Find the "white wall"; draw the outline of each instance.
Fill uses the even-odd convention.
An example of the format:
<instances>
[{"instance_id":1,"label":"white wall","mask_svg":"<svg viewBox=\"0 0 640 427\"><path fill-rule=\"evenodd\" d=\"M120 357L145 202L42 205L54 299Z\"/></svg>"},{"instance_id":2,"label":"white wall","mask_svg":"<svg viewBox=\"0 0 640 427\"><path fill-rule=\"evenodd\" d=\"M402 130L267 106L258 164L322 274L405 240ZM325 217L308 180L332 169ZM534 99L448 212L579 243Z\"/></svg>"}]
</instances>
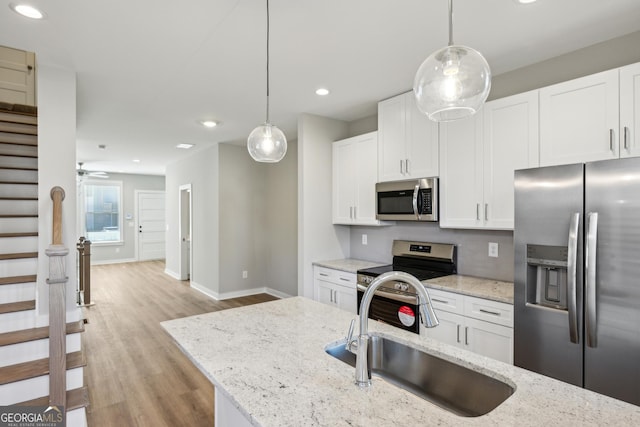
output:
<instances>
[{"instance_id":1,"label":"white wall","mask_svg":"<svg viewBox=\"0 0 640 427\"><path fill-rule=\"evenodd\" d=\"M91 264L100 263L134 261L136 260L136 240L137 230L135 226L137 213L136 209L135 190L165 191L165 176L108 173L110 179L100 179L98 183L107 183L110 181L121 181L123 186L122 193L123 233L123 243L120 245L105 245L93 244L91 247ZM132 219L126 220L126 214L132 214ZM83 230L78 230L78 237L83 235Z\"/></svg>"},{"instance_id":2,"label":"white wall","mask_svg":"<svg viewBox=\"0 0 640 427\"><path fill-rule=\"evenodd\" d=\"M65 190L65 198L63 202L63 244L70 250L66 262L66 274L69 278L66 293L68 320L79 319L80 312L75 305L75 292L77 279L75 258L76 228L76 182L75 178L76 146L76 74L71 70L38 63L37 68L38 108L38 163L39 185L38 189L39 231L37 302L38 324L48 324L48 287L46 283L49 273L49 259L44 252L51 242L52 234L52 204L50 193L51 187L60 186Z\"/></svg>"},{"instance_id":3,"label":"white wall","mask_svg":"<svg viewBox=\"0 0 640 427\"><path fill-rule=\"evenodd\" d=\"M218 145L197 152L185 159L174 163L167 166L165 181L166 187L166 218L168 226L166 245L166 267L168 274L179 278L180 258L179 221L179 186L192 183L192 229L191 244L193 263L193 270L191 274L191 282L194 287L210 295L217 295L219 291L219 236L218 225L219 221L218 172L218 164L219 154Z\"/></svg>"},{"instance_id":4,"label":"white wall","mask_svg":"<svg viewBox=\"0 0 640 427\"><path fill-rule=\"evenodd\" d=\"M349 256L349 226L332 226L332 142L348 137L348 123L309 114L302 114L298 121L298 295L313 298L313 277L312 262L319 260L337 259Z\"/></svg>"}]
</instances>

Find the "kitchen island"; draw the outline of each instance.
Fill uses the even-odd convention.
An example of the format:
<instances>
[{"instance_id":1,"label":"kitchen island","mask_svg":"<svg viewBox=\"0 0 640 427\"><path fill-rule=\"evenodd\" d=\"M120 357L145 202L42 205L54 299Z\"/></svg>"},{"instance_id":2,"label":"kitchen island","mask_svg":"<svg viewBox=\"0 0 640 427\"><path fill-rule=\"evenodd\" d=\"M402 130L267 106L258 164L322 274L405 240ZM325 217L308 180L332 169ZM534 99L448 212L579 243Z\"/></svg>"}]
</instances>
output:
<instances>
[{"instance_id":1,"label":"kitchen island","mask_svg":"<svg viewBox=\"0 0 640 427\"><path fill-rule=\"evenodd\" d=\"M189 358L215 384L217 417L225 415L229 406L244 418L247 425L264 426L330 426L465 425L487 426L504 425L572 425L615 426L640 425L640 407L626 403L566 384L546 377L373 321L369 321L369 331L415 347L442 358L478 371L507 383L515 389L515 393L494 410L481 417L460 417L376 377L370 390L360 390L354 384L354 368L325 353L325 347L344 338L353 315L345 311L301 297L295 297L276 301L163 322L163 326ZM217 427L225 426L221 418Z\"/></svg>"}]
</instances>

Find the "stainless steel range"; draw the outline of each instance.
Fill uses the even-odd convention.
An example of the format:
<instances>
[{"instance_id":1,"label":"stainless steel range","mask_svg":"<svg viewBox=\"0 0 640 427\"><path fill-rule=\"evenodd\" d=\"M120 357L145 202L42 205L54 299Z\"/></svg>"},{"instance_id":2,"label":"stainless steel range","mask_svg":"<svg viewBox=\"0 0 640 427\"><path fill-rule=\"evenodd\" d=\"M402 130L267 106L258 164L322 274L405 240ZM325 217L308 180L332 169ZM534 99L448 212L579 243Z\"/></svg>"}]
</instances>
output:
<instances>
[{"instance_id":1,"label":"stainless steel range","mask_svg":"<svg viewBox=\"0 0 640 427\"><path fill-rule=\"evenodd\" d=\"M452 244L433 243L395 240L392 247L393 264L360 270L357 271L358 309L359 314L361 300L368 285L378 276L389 271L401 271L411 274L421 281L427 280L456 273L456 246ZM418 306L418 295L413 292L408 284L400 282L394 282L379 288L376 292L371 304L369 312L369 318L381 321L415 333L419 333L419 323L415 317L419 313Z\"/></svg>"}]
</instances>

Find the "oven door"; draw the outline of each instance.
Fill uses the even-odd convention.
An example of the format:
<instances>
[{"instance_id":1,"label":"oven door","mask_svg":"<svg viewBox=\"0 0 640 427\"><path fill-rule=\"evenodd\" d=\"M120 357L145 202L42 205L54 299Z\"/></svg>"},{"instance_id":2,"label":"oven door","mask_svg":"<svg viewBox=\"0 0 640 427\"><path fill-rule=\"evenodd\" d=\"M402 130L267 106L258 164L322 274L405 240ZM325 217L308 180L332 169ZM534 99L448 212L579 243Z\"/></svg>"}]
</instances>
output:
<instances>
[{"instance_id":1,"label":"oven door","mask_svg":"<svg viewBox=\"0 0 640 427\"><path fill-rule=\"evenodd\" d=\"M416 302L416 297L408 296L405 297L395 294L377 291L374 295L370 305L368 316L371 319L377 320L397 327L417 334L419 333L419 311ZM357 294L358 300L358 315L360 312L361 303L366 287L359 285Z\"/></svg>"}]
</instances>

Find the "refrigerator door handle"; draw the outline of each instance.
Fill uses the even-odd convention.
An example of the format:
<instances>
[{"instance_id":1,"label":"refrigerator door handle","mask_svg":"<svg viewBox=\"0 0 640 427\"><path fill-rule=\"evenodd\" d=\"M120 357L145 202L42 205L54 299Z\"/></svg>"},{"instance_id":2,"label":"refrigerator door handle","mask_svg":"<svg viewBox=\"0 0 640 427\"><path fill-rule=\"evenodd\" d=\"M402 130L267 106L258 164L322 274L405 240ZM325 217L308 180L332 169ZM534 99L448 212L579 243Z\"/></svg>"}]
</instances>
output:
<instances>
[{"instance_id":1,"label":"refrigerator door handle","mask_svg":"<svg viewBox=\"0 0 640 427\"><path fill-rule=\"evenodd\" d=\"M588 346L593 348L597 347L596 325L597 320L596 317L596 258L598 212L592 212L587 215L587 227L585 257L586 282L585 291L586 295L585 300L585 324L587 343Z\"/></svg>"},{"instance_id":2,"label":"refrigerator door handle","mask_svg":"<svg viewBox=\"0 0 640 427\"><path fill-rule=\"evenodd\" d=\"M576 281L577 261L578 235L580 219L580 213L574 213L571 215L568 240L567 279L567 291L568 301L567 300L570 341L573 343L579 343L578 325L577 318L577 286Z\"/></svg>"}]
</instances>

